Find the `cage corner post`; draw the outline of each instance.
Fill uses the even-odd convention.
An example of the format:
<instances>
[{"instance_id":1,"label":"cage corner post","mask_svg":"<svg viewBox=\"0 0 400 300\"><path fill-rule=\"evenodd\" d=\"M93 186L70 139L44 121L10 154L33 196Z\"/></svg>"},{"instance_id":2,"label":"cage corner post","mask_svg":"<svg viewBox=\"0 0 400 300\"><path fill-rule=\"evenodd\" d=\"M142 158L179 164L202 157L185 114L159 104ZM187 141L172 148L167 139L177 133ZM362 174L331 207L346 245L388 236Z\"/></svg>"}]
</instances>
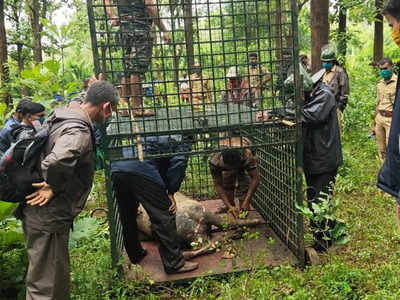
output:
<instances>
[{"instance_id":1,"label":"cage corner post","mask_svg":"<svg viewBox=\"0 0 400 300\"><path fill-rule=\"evenodd\" d=\"M296 187L296 202L299 206L303 204L303 142L302 130L301 111L303 103L303 92L302 81L300 77L299 66L299 54L298 31L298 8L296 0L291 0L292 22L293 42L294 64L295 90L296 108L296 174L297 178ZM301 266L305 266L304 237L304 222L302 214L297 212L297 224L298 246L296 255Z\"/></svg>"}]
</instances>

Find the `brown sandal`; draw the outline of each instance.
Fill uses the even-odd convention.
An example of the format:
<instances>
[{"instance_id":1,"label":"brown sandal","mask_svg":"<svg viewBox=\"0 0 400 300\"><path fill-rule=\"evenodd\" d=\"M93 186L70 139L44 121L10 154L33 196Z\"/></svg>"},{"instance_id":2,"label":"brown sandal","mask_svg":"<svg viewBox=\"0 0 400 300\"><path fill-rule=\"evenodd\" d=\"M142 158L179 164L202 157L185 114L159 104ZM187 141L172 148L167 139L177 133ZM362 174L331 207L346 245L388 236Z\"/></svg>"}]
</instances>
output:
<instances>
[{"instance_id":1,"label":"brown sandal","mask_svg":"<svg viewBox=\"0 0 400 300\"><path fill-rule=\"evenodd\" d=\"M122 109L118 109L118 112L121 117L129 117L129 109L127 108L120 108Z\"/></svg>"}]
</instances>

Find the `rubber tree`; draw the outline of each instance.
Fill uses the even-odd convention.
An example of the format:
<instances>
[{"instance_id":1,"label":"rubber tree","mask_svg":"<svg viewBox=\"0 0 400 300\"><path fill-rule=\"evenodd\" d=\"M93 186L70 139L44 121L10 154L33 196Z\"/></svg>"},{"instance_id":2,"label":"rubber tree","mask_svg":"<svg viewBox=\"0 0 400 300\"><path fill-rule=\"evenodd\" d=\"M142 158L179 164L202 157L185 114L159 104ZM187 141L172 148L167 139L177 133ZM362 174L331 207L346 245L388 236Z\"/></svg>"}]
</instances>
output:
<instances>
[{"instance_id":1,"label":"rubber tree","mask_svg":"<svg viewBox=\"0 0 400 300\"><path fill-rule=\"evenodd\" d=\"M376 15L374 23L374 50L373 57L374 63L378 63L383 57L383 17L381 13L380 12L382 8L383 1L381 0L375 0L376 14Z\"/></svg>"},{"instance_id":2,"label":"rubber tree","mask_svg":"<svg viewBox=\"0 0 400 300\"><path fill-rule=\"evenodd\" d=\"M11 108L12 104L12 101L8 93L7 88L7 84L9 80L9 72L7 63L8 57L7 44L7 40L5 24L5 5L4 0L0 0L0 92L2 103L6 104L7 110Z\"/></svg>"},{"instance_id":3,"label":"rubber tree","mask_svg":"<svg viewBox=\"0 0 400 300\"><path fill-rule=\"evenodd\" d=\"M321 58L320 60L321 50L322 46L328 43L329 37L329 0L311 0L311 47L312 51L311 55L312 65L312 72L318 71L321 67Z\"/></svg>"}]
</instances>

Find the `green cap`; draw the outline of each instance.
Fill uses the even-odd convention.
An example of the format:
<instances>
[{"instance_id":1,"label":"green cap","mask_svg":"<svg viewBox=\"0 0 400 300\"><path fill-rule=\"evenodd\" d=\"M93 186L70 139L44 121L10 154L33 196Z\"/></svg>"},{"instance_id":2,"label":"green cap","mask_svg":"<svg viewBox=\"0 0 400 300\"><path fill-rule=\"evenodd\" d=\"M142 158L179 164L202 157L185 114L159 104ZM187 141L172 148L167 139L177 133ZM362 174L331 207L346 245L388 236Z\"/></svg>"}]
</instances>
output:
<instances>
[{"instance_id":1,"label":"green cap","mask_svg":"<svg viewBox=\"0 0 400 300\"><path fill-rule=\"evenodd\" d=\"M321 48L321 61L329 61L336 60L337 58L337 50L335 45L333 44L327 44Z\"/></svg>"}]
</instances>

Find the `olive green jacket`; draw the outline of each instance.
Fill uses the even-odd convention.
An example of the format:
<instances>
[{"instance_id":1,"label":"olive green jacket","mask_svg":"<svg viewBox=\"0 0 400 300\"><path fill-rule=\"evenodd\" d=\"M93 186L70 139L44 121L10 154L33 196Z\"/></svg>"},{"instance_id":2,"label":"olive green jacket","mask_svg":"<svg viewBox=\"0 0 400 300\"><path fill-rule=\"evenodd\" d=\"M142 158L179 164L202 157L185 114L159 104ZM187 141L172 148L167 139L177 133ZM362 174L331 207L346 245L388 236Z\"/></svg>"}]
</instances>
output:
<instances>
[{"instance_id":1,"label":"olive green jacket","mask_svg":"<svg viewBox=\"0 0 400 300\"><path fill-rule=\"evenodd\" d=\"M91 122L85 112L78 107L73 109L61 108L56 108L54 112L46 121L55 124L69 119L73 119L59 126L54 126L55 130L50 130L50 135L44 150L44 157L41 163L42 174L44 179L52 188L55 194L51 200L44 206L26 206L23 210L23 221L26 225L38 230L44 230L50 232L62 231L71 226L74 218L80 213L86 202L92 186L95 167L95 148Z\"/></svg>"}]
</instances>

